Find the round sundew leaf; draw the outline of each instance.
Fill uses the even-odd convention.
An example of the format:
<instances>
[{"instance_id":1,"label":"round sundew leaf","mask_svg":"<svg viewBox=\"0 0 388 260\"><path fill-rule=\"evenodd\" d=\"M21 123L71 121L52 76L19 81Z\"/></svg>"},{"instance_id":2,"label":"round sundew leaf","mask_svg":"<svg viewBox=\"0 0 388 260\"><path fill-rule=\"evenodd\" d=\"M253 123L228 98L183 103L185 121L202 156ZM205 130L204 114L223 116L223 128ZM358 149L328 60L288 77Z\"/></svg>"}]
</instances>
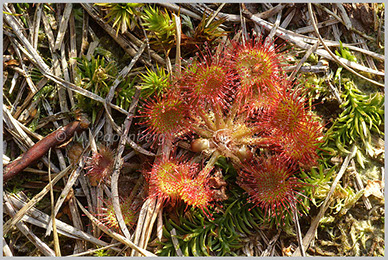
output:
<instances>
[{"instance_id":1,"label":"round sundew leaf","mask_svg":"<svg viewBox=\"0 0 388 260\"><path fill-rule=\"evenodd\" d=\"M198 177L194 179L188 179L182 180L181 184L180 197L186 204L196 207L203 208L207 206L211 200L212 198L212 193L210 189L208 187L205 179L203 178L198 178Z\"/></svg>"},{"instance_id":2,"label":"round sundew leaf","mask_svg":"<svg viewBox=\"0 0 388 260\"><path fill-rule=\"evenodd\" d=\"M205 62L194 64L184 71L180 80L181 89L183 90L187 96L190 103L205 105L208 104L215 105L226 106L228 101L228 95L230 95L235 85L235 76L230 67L224 58L217 60L212 56L204 58Z\"/></svg>"},{"instance_id":3,"label":"round sundew leaf","mask_svg":"<svg viewBox=\"0 0 388 260\"><path fill-rule=\"evenodd\" d=\"M167 138L172 138L182 131L190 128L190 121L188 117L189 110L188 107L180 97L176 95L169 95L150 104L147 104L143 112L143 117L146 119L145 122L148 126L147 130L149 134L153 134Z\"/></svg>"},{"instance_id":4,"label":"round sundew leaf","mask_svg":"<svg viewBox=\"0 0 388 260\"><path fill-rule=\"evenodd\" d=\"M240 91L242 95L248 96L252 95L256 89L259 93L266 90L271 91L276 91L276 85L280 78L281 73L280 62L281 57L273 47L267 46L260 42L252 43L254 42L248 42L245 44L236 44L232 50L231 56L234 57L234 66L241 83L241 87Z\"/></svg>"},{"instance_id":5,"label":"round sundew leaf","mask_svg":"<svg viewBox=\"0 0 388 260\"><path fill-rule=\"evenodd\" d=\"M86 165L85 169L88 171L87 174L91 182L92 186L96 186L107 178L112 174L113 168L114 159L113 152L108 148L102 145L99 145L98 152L94 152L92 156L86 160Z\"/></svg>"},{"instance_id":6,"label":"round sundew leaf","mask_svg":"<svg viewBox=\"0 0 388 260\"><path fill-rule=\"evenodd\" d=\"M240 186L249 194L251 202L267 211L267 213L271 212L276 215L286 210L289 210L291 206L298 202L296 197L297 191L303 184L293 177L292 178L293 172L289 169L288 164L280 162L274 157L270 157L270 158L262 160L251 165L245 166L240 173Z\"/></svg>"},{"instance_id":7,"label":"round sundew leaf","mask_svg":"<svg viewBox=\"0 0 388 260\"><path fill-rule=\"evenodd\" d=\"M319 145L322 141L320 140L322 136L322 130L318 122L311 121L305 122L299 130L297 135L285 135L279 139L283 150L282 155L287 158L291 159L292 161L306 166L310 165L314 165L318 156L317 152Z\"/></svg>"},{"instance_id":8,"label":"round sundew leaf","mask_svg":"<svg viewBox=\"0 0 388 260\"><path fill-rule=\"evenodd\" d=\"M206 98L215 98L219 97L222 93L223 89L222 88L226 83L227 78L227 74L224 68L214 65L208 67L200 67L196 74L196 81L192 82L192 87L193 93L199 97Z\"/></svg>"},{"instance_id":9,"label":"round sundew leaf","mask_svg":"<svg viewBox=\"0 0 388 260\"><path fill-rule=\"evenodd\" d=\"M159 168L157 172L156 172L159 182L158 186L161 192L171 197L173 197L177 195L179 191L178 178L179 178L177 170L178 166L174 163L170 162L166 162L159 166Z\"/></svg>"},{"instance_id":10,"label":"round sundew leaf","mask_svg":"<svg viewBox=\"0 0 388 260\"><path fill-rule=\"evenodd\" d=\"M100 217L100 221L106 225L106 226L115 230L120 230L112 202L109 200L104 201L105 206L102 210L103 212ZM124 222L127 226L132 226L136 223L137 212L133 205L132 206L132 201L128 200L128 197L124 202L120 204L121 209Z\"/></svg>"},{"instance_id":11,"label":"round sundew leaf","mask_svg":"<svg viewBox=\"0 0 388 260\"><path fill-rule=\"evenodd\" d=\"M150 185L150 196L156 196L160 197L164 199L175 199L179 192L180 187L179 184L181 176L178 170L179 166L177 163L169 160L166 160L154 166L150 174L149 173L148 181Z\"/></svg>"},{"instance_id":12,"label":"round sundew leaf","mask_svg":"<svg viewBox=\"0 0 388 260\"><path fill-rule=\"evenodd\" d=\"M270 121L270 126L276 129L281 131L283 133L293 133L298 134L298 131L301 127L308 117L307 112L304 106L304 103L299 99L293 96L287 94L285 95L281 95L276 105L272 111Z\"/></svg>"}]
</instances>

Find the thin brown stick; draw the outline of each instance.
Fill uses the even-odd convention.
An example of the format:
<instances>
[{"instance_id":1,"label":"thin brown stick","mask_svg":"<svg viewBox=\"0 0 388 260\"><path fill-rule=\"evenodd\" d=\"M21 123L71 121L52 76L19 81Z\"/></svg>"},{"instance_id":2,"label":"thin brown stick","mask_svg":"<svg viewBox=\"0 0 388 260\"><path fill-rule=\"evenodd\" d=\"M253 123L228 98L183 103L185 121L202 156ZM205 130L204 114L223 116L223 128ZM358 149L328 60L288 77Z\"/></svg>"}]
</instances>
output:
<instances>
[{"instance_id":1,"label":"thin brown stick","mask_svg":"<svg viewBox=\"0 0 388 260\"><path fill-rule=\"evenodd\" d=\"M75 132L79 132L85 129L80 121L73 121L67 125L57 130L50 134L30 148L27 152L23 154L22 158L15 160L9 164L4 168L3 182L6 182L13 177L19 173L24 169L45 155L50 148L55 147L67 141L73 136Z\"/></svg>"}]
</instances>

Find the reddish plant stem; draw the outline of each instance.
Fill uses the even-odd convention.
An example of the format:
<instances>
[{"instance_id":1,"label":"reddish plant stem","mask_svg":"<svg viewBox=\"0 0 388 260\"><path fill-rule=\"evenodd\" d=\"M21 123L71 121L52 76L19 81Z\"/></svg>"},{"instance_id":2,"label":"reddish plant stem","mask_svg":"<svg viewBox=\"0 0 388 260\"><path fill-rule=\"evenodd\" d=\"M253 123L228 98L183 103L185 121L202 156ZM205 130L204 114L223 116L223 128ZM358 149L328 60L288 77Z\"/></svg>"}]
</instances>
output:
<instances>
[{"instance_id":1,"label":"reddish plant stem","mask_svg":"<svg viewBox=\"0 0 388 260\"><path fill-rule=\"evenodd\" d=\"M73 136L75 132L80 132L88 127L88 124L84 124L80 121L74 121L48 135L43 139L39 141L34 145L19 159L15 160L7 165L4 169L3 179L3 183L7 182L10 179L19 173L30 165L34 162L38 160L46 154L48 150L66 142Z\"/></svg>"}]
</instances>

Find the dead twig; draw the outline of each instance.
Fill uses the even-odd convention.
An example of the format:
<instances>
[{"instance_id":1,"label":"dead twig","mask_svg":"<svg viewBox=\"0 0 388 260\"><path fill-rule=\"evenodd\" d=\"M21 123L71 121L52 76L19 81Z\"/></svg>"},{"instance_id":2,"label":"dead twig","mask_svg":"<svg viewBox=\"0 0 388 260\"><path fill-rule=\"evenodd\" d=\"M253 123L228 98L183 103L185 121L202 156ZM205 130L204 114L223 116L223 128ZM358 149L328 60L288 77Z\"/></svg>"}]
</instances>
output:
<instances>
[{"instance_id":1,"label":"dead twig","mask_svg":"<svg viewBox=\"0 0 388 260\"><path fill-rule=\"evenodd\" d=\"M46 154L49 149L57 146L64 143L69 140L73 136L75 132L80 132L87 128L79 121L73 121L67 125L55 131L47 136L43 139L38 142L33 146L19 159L15 160L9 164L4 168L3 182L6 182L31 164L39 159Z\"/></svg>"},{"instance_id":2,"label":"dead twig","mask_svg":"<svg viewBox=\"0 0 388 260\"><path fill-rule=\"evenodd\" d=\"M292 80L303 64L308 58L311 54L315 52L318 47L319 43L317 41L305 54L303 57L299 62L294 70L289 77Z\"/></svg>"},{"instance_id":3,"label":"dead twig","mask_svg":"<svg viewBox=\"0 0 388 260\"><path fill-rule=\"evenodd\" d=\"M174 228L170 231L171 237L171 239L176 253L178 257L180 257L184 256L182 252L182 251L179 246L178 239L176 238L177 234L175 228Z\"/></svg>"}]
</instances>

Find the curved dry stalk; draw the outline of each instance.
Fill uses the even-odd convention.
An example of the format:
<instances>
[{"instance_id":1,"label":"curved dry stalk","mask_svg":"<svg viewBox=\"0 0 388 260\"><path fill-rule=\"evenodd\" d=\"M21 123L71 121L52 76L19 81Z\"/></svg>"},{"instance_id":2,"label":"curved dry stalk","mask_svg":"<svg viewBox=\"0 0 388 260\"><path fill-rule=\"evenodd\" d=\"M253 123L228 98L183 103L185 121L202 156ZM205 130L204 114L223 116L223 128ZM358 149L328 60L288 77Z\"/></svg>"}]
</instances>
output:
<instances>
[{"instance_id":1,"label":"curved dry stalk","mask_svg":"<svg viewBox=\"0 0 388 260\"><path fill-rule=\"evenodd\" d=\"M116 243L112 244L111 244L103 247L91 250L88 250L84 252L82 252L75 254L66 256L66 257L70 257L83 256L91 254L102 250L111 249L113 247L121 245L121 242Z\"/></svg>"},{"instance_id":2,"label":"curved dry stalk","mask_svg":"<svg viewBox=\"0 0 388 260\"><path fill-rule=\"evenodd\" d=\"M317 36L321 43L324 47L325 49L335 61L352 73L361 78L375 85L382 87L384 87L384 84L378 82L368 78L362 75L355 71L340 60L327 46L321 36L317 27L315 19L313 14L312 9L311 3L308 3L308 9L311 20Z\"/></svg>"},{"instance_id":3,"label":"curved dry stalk","mask_svg":"<svg viewBox=\"0 0 388 260\"><path fill-rule=\"evenodd\" d=\"M53 231L54 247L55 252L55 256L61 256L61 253L60 248L58 235L55 221L56 217L55 219L56 214L54 212L54 195L52 182L51 175L51 170L49 167L48 172L48 173L50 188L50 192L51 212L51 219L52 225L47 226L50 227L52 226ZM50 162L51 154L51 147L48 152L48 158Z\"/></svg>"},{"instance_id":4,"label":"curved dry stalk","mask_svg":"<svg viewBox=\"0 0 388 260\"><path fill-rule=\"evenodd\" d=\"M140 89L136 88L135 94L132 100L131 106L129 109L128 114L123 125L123 132L120 138L119 145L117 149L116 159L115 160L113 173L111 177L112 202L118 223L120 228L129 240L131 236L123 218L120 205L118 187L118 181L120 173L120 170L122 166L123 162L122 156L129 131L129 129L132 123L133 116L139 100L140 93Z\"/></svg>"},{"instance_id":5,"label":"curved dry stalk","mask_svg":"<svg viewBox=\"0 0 388 260\"><path fill-rule=\"evenodd\" d=\"M78 165L77 169L70 174L69 178L66 183L65 187L63 188L61 193L57 201L53 210L54 214L55 217L58 213L67 196L69 192L72 188L79 176L82 170L84 169L85 161L82 156L88 151L89 151L89 146L87 146L83 151L79 158ZM46 232L46 236L50 235L52 229L51 228L51 222L50 222L47 228Z\"/></svg>"}]
</instances>

